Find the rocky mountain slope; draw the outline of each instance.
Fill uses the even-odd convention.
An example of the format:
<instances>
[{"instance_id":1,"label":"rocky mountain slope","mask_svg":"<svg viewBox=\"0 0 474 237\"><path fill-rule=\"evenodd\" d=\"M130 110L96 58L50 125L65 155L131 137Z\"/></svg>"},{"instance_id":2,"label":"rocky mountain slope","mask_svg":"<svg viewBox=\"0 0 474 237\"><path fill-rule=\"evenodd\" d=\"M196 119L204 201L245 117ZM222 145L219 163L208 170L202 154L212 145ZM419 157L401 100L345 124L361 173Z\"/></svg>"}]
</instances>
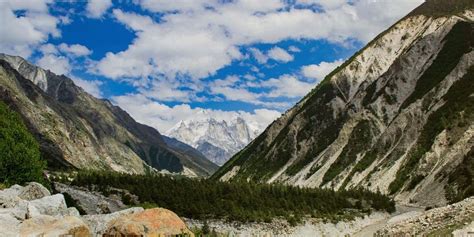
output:
<instances>
[{"instance_id":1,"label":"rocky mountain slope","mask_svg":"<svg viewBox=\"0 0 474 237\"><path fill-rule=\"evenodd\" d=\"M384 32L333 72L294 107L272 124L259 136L216 172L213 178L223 180L249 180L271 183L281 183L309 187L319 187L342 189L361 187L391 195L401 202L417 202L422 205L442 205L449 201L457 201L474 194L473 178L474 160L474 2L465 0L447 1L429 0Z\"/></svg>"},{"instance_id":2,"label":"rocky mountain slope","mask_svg":"<svg viewBox=\"0 0 474 237\"><path fill-rule=\"evenodd\" d=\"M208 176L216 170L217 166L201 156L194 156L190 153L167 145L159 132L148 126L137 123L131 116L118 107L113 105L108 101L95 98L76 85L72 80L63 75L59 76L35 66L20 57L0 54L0 99L6 102L22 116L29 129L35 136L40 144L43 157L47 159L50 168L108 169L124 172L135 173L144 173L154 170L165 170L175 173L181 173L196 176Z\"/></svg>"},{"instance_id":3,"label":"rocky mountain slope","mask_svg":"<svg viewBox=\"0 0 474 237\"><path fill-rule=\"evenodd\" d=\"M218 165L222 165L236 153L243 148L253 139L257 136L260 131L257 127L251 126L243 119L239 117L234 118L232 121L228 122L210 117L205 111L199 111L195 118L184 121L181 121L168 131L166 134L171 137L175 138L188 144L195 148L202 153L209 159Z\"/></svg>"}]
</instances>

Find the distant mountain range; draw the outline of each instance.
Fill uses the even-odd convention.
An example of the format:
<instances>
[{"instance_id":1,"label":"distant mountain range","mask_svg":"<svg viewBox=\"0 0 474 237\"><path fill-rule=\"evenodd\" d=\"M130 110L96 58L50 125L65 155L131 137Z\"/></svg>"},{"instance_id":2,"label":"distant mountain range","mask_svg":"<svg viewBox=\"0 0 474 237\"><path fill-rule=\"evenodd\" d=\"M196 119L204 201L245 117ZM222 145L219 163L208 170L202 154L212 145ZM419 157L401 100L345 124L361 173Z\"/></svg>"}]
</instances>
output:
<instances>
[{"instance_id":1,"label":"distant mountain range","mask_svg":"<svg viewBox=\"0 0 474 237\"><path fill-rule=\"evenodd\" d=\"M260 131L259 127L252 126L240 117L236 117L229 121L214 119L205 110L201 110L191 119L179 122L172 128L166 132L167 136L175 138L190 145L202 153L210 160L219 165L223 164L241 149L245 147L248 143L256 137Z\"/></svg>"},{"instance_id":2,"label":"distant mountain range","mask_svg":"<svg viewBox=\"0 0 474 237\"><path fill-rule=\"evenodd\" d=\"M170 142L155 129L137 122L127 113L108 101L95 98L76 85L71 79L63 75L60 76L31 64L21 57L0 54L0 99L5 102L22 116L29 129L35 136L40 143L42 155L48 162L49 168L107 169L131 173L145 173L153 171L164 171L192 176L209 176L218 168L215 164L208 160L198 151L177 141Z\"/></svg>"},{"instance_id":3,"label":"distant mountain range","mask_svg":"<svg viewBox=\"0 0 474 237\"><path fill-rule=\"evenodd\" d=\"M337 189L364 188L392 195L399 202L417 202L423 205L441 205L474 195L473 177L474 161L474 3L470 0L441 1L429 0L381 34L328 76L295 106L273 123L259 136L216 172L213 178L225 181L237 180L287 184L308 187L319 187Z\"/></svg>"}]
</instances>

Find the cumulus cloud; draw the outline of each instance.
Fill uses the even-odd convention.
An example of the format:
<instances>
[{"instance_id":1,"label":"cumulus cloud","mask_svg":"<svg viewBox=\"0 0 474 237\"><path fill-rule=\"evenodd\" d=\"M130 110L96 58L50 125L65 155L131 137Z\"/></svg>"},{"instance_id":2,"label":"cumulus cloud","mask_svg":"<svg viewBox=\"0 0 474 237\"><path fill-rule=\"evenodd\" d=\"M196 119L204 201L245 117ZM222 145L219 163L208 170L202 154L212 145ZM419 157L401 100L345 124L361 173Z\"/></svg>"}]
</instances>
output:
<instances>
[{"instance_id":1,"label":"cumulus cloud","mask_svg":"<svg viewBox=\"0 0 474 237\"><path fill-rule=\"evenodd\" d=\"M173 106L168 106L150 99L143 95L139 94L128 94L130 95L117 96L112 98L112 101L131 114L131 116L139 122L147 124L155 128L160 132L164 133L180 121L195 117L204 112L208 115L216 119L229 121L238 116L244 118L248 123L263 129L282 114L276 110L260 109L255 110L251 113L242 111L227 111L197 108L192 108L187 104L181 104Z\"/></svg>"},{"instance_id":2,"label":"cumulus cloud","mask_svg":"<svg viewBox=\"0 0 474 237\"><path fill-rule=\"evenodd\" d=\"M44 54L37 62L38 66L43 67L41 68L47 69L58 75L68 75L70 72L72 68L69 61L66 57L62 56L58 56L53 54Z\"/></svg>"},{"instance_id":3,"label":"cumulus cloud","mask_svg":"<svg viewBox=\"0 0 474 237\"><path fill-rule=\"evenodd\" d=\"M102 98L102 93L100 89L100 87L103 83L102 81L96 80L85 80L80 78L74 77L76 76L71 76L71 78L77 86L78 86L82 88L87 92L97 98Z\"/></svg>"},{"instance_id":4,"label":"cumulus cloud","mask_svg":"<svg viewBox=\"0 0 474 237\"><path fill-rule=\"evenodd\" d=\"M100 18L111 6L112 8L112 0L89 0L87 5L86 6L87 15L92 18Z\"/></svg>"},{"instance_id":5,"label":"cumulus cloud","mask_svg":"<svg viewBox=\"0 0 474 237\"><path fill-rule=\"evenodd\" d=\"M344 61L340 59L333 62L322 62L319 64L315 64L304 66L301 69L302 74L306 77L315 79L319 81L323 80L325 76L329 74L331 72L337 67L341 65Z\"/></svg>"},{"instance_id":6,"label":"cumulus cloud","mask_svg":"<svg viewBox=\"0 0 474 237\"><path fill-rule=\"evenodd\" d=\"M31 55L34 49L44 42L47 41L50 36L56 37L60 37L60 31L58 28L59 20L55 17L49 14L48 9L48 4L52 4L52 0L27 0L23 1L11 0L2 0L0 3L0 20L1 24L0 31L0 51L8 54L17 55L27 58ZM25 11L20 15L16 15L15 11Z\"/></svg>"},{"instance_id":7,"label":"cumulus cloud","mask_svg":"<svg viewBox=\"0 0 474 237\"><path fill-rule=\"evenodd\" d=\"M268 51L268 57L274 60L282 62L286 62L285 63L293 60L295 58L285 50L279 47L273 47L272 49Z\"/></svg>"},{"instance_id":8,"label":"cumulus cloud","mask_svg":"<svg viewBox=\"0 0 474 237\"><path fill-rule=\"evenodd\" d=\"M301 51L298 47L294 46L290 46L288 49L288 51L296 53L298 52L302 52Z\"/></svg>"},{"instance_id":9,"label":"cumulus cloud","mask_svg":"<svg viewBox=\"0 0 474 237\"><path fill-rule=\"evenodd\" d=\"M77 57L90 55L92 52L91 50L84 46L79 44L68 45L64 43L62 43L58 46L61 51L72 56L77 56Z\"/></svg>"},{"instance_id":10,"label":"cumulus cloud","mask_svg":"<svg viewBox=\"0 0 474 237\"><path fill-rule=\"evenodd\" d=\"M307 82L299 80L296 76L292 75L283 75L278 78L273 78L263 82L260 84L264 87L271 88L270 92L265 95L268 97L273 97L271 98L281 97L294 98L303 96L307 94L315 85L315 83Z\"/></svg>"},{"instance_id":11,"label":"cumulus cloud","mask_svg":"<svg viewBox=\"0 0 474 237\"><path fill-rule=\"evenodd\" d=\"M289 39L325 39L335 42L343 42L349 39L357 39L365 43L410 10L422 2L422 0L379 1L363 0L348 3L344 1L306 0L306 4L313 3L325 7L325 11L320 12L302 8L295 8L287 2L278 0L256 1L251 0L231 1L208 0L188 1L141 0L137 2L146 10L164 14L158 23L149 17L130 12L124 12L120 10L114 10L114 17L134 32L137 37L126 50L115 53L109 53L96 64L94 72L114 79L122 77L137 78L157 74L163 74L169 77L180 75L186 75L196 79L209 76L234 61L243 58L238 47L259 43L275 43ZM285 51L275 49L270 55L284 62L293 58ZM255 58L261 63L265 63L269 56L253 51Z\"/></svg>"}]
</instances>

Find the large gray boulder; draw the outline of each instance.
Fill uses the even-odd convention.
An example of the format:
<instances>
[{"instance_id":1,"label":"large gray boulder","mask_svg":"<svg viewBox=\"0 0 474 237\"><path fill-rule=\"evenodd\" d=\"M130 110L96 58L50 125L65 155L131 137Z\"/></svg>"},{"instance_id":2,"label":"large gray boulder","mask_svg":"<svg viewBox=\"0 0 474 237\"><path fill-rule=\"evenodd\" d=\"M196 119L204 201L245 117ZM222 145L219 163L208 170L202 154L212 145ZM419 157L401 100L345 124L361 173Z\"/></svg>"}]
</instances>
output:
<instances>
[{"instance_id":1,"label":"large gray boulder","mask_svg":"<svg viewBox=\"0 0 474 237\"><path fill-rule=\"evenodd\" d=\"M18 197L24 200L28 200L28 201L42 198L47 196L51 196L51 195L50 191L40 184L35 182L30 182L27 186L23 187L19 193Z\"/></svg>"},{"instance_id":2,"label":"large gray boulder","mask_svg":"<svg viewBox=\"0 0 474 237\"><path fill-rule=\"evenodd\" d=\"M23 187L19 185L14 185L9 188L2 190L0 190L0 208L10 208L16 206L21 199L19 197L20 192L22 191Z\"/></svg>"},{"instance_id":3,"label":"large gray boulder","mask_svg":"<svg viewBox=\"0 0 474 237\"><path fill-rule=\"evenodd\" d=\"M43 198L30 201L29 204L35 207L39 212L39 213L43 215L60 216L67 212L67 206L63 195L61 194L55 194L55 195L43 197Z\"/></svg>"},{"instance_id":4,"label":"large gray boulder","mask_svg":"<svg viewBox=\"0 0 474 237\"><path fill-rule=\"evenodd\" d=\"M118 197L114 198L106 197L98 192L90 191L84 188L77 187L64 184L60 183L54 183L55 189L59 192L69 195L85 213L89 215L98 214L106 214L116 212L127 208Z\"/></svg>"},{"instance_id":5,"label":"large gray boulder","mask_svg":"<svg viewBox=\"0 0 474 237\"><path fill-rule=\"evenodd\" d=\"M101 236L105 233L110 223L120 218L121 217L137 213L144 211L144 209L140 207L134 207L132 208L131 208L116 212L108 214L88 215L82 216L83 220L87 223L90 228L91 232Z\"/></svg>"}]
</instances>

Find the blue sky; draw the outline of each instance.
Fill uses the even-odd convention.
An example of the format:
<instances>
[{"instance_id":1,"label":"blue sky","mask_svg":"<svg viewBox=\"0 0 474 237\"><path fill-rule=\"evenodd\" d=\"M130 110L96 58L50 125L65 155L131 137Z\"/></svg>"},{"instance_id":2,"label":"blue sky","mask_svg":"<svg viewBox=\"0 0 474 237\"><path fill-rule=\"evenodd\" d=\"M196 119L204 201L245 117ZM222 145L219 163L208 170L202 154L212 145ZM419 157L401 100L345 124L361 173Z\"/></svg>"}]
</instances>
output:
<instances>
[{"instance_id":1,"label":"blue sky","mask_svg":"<svg viewBox=\"0 0 474 237\"><path fill-rule=\"evenodd\" d=\"M39 66L70 77L80 86L95 96L108 99L125 109L137 120L155 127L163 133L178 121L191 118L204 109L217 118L227 120L240 116L256 126L263 128L300 99L331 71L376 35L422 2L422 0L285 0L129 0L113 1L109 0L71 1L33 0L5 0L0 2L0 52L23 56Z\"/></svg>"}]
</instances>

